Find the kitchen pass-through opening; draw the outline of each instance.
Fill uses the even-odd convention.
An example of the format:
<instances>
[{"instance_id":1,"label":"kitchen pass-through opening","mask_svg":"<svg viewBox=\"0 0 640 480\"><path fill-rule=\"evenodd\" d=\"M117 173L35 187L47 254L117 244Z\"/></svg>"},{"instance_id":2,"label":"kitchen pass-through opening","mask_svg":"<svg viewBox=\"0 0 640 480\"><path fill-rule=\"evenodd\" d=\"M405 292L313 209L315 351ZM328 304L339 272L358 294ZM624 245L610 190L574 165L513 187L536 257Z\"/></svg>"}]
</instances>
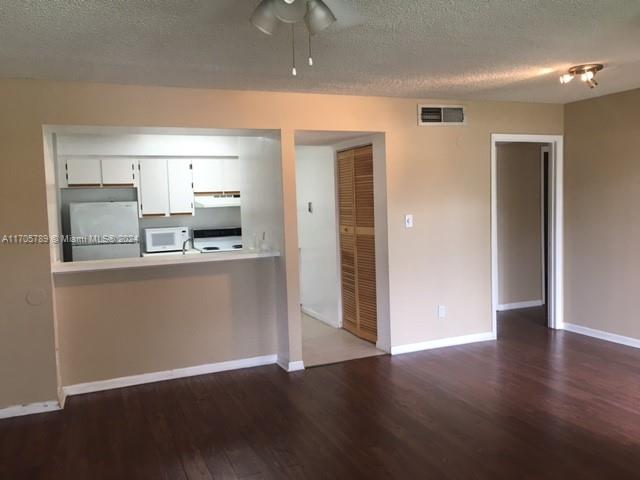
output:
<instances>
[{"instance_id":1,"label":"kitchen pass-through opening","mask_svg":"<svg viewBox=\"0 0 640 480\"><path fill-rule=\"evenodd\" d=\"M191 261L217 256L224 252L245 253L276 251L280 248L281 226L265 213L263 191L279 180L280 172L272 166L281 164L280 133L273 130L238 130L133 127L45 126L44 131L47 180L51 194L49 205L50 234L62 240L51 245L52 264L91 261L147 261L188 255Z\"/></svg>"}]
</instances>

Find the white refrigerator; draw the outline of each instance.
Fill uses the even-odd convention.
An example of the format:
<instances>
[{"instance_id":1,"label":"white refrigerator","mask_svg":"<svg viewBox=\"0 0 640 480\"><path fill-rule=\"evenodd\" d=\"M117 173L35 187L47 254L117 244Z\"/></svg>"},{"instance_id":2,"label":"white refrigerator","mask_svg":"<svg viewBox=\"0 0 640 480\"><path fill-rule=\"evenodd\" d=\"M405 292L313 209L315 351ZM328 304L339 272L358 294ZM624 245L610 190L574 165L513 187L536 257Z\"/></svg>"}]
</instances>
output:
<instances>
[{"instance_id":1,"label":"white refrigerator","mask_svg":"<svg viewBox=\"0 0 640 480\"><path fill-rule=\"evenodd\" d=\"M140 257L138 210L137 202L89 202L85 203L69 203L72 243L72 261Z\"/></svg>"}]
</instances>

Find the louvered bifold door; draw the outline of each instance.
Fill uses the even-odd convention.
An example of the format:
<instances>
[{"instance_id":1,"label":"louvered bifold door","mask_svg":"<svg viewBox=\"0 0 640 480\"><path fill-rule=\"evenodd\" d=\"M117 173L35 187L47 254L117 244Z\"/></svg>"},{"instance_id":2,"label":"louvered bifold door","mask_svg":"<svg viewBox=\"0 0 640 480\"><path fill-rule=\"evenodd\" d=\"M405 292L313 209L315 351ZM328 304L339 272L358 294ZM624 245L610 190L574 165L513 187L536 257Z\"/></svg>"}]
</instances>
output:
<instances>
[{"instance_id":1,"label":"louvered bifold door","mask_svg":"<svg viewBox=\"0 0 640 480\"><path fill-rule=\"evenodd\" d=\"M340 237L342 281L343 323L344 328L360 337L373 342L377 340L376 278L375 263L373 169L372 146L366 146L338 153Z\"/></svg>"},{"instance_id":2,"label":"louvered bifold door","mask_svg":"<svg viewBox=\"0 0 640 480\"><path fill-rule=\"evenodd\" d=\"M355 199L354 176L354 150L338 152L338 178L340 245L341 271L343 326L346 330L356 335L358 334L357 321L356 282L355 251Z\"/></svg>"}]
</instances>

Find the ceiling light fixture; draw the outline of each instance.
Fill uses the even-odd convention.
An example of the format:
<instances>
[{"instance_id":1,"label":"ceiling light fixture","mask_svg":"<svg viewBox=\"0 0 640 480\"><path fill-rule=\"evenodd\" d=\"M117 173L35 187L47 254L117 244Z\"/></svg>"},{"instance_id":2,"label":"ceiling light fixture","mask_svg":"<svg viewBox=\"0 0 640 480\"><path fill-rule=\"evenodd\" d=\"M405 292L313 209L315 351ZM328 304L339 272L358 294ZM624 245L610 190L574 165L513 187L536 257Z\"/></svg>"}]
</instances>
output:
<instances>
[{"instance_id":1,"label":"ceiling light fixture","mask_svg":"<svg viewBox=\"0 0 640 480\"><path fill-rule=\"evenodd\" d=\"M581 81L587 84L591 88L597 87L598 83L595 79L595 74L605 67L601 64L584 64L582 65L574 66L569 69L567 73L561 75L559 79L561 84L566 84L572 81L574 77L579 76Z\"/></svg>"},{"instance_id":2,"label":"ceiling light fixture","mask_svg":"<svg viewBox=\"0 0 640 480\"><path fill-rule=\"evenodd\" d=\"M311 36L324 30L337 20L334 14L322 0L262 0L253 13L250 20L253 25L265 34L274 35L280 23L291 23L292 45L292 75L296 76L294 25L303 21L308 31L308 65L313 66L313 59L311 53Z\"/></svg>"},{"instance_id":3,"label":"ceiling light fixture","mask_svg":"<svg viewBox=\"0 0 640 480\"><path fill-rule=\"evenodd\" d=\"M253 13L250 20L253 25L265 34L272 35L274 34L280 24L280 20L276 16L272 6L273 0L263 0L258 6Z\"/></svg>"},{"instance_id":4,"label":"ceiling light fixture","mask_svg":"<svg viewBox=\"0 0 640 480\"><path fill-rule=\"evenodd\" d=\"M337 20L334 14L322 0L308 0L307 5L307 11L304 17L304 21L310 33L315 34L320 32L325 29Z\"/></svg>"}]
</instances>

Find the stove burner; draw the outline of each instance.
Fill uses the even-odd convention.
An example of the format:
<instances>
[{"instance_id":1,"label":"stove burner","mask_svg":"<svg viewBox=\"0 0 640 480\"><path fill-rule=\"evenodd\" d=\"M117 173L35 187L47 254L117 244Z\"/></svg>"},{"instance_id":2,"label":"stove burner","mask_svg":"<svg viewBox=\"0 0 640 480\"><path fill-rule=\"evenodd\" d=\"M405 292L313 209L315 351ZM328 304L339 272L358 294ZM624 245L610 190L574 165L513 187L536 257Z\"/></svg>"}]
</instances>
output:
<instances>
[{"instance_id":1,"label":"stove burner","mask_svg":"<svg viewBox=\"0 0 640 480\"><path fill-rule=\"evenodd\" d=\"M221 249L218 247L212 246L208 246L210 247L203 247L202 250L207 251L216 251Z\"/></svg>"},{"instance_id":2,"label":"stove burner","mask_svg":"<svg viewBox=\"0 0 640 480\"><path fill-rule=\"evenodd\" d=\"M241 244L237 244L233 245L233 248L236 249L242 249L243 247L243 245Z\"/></svg>"}]
</instances>

